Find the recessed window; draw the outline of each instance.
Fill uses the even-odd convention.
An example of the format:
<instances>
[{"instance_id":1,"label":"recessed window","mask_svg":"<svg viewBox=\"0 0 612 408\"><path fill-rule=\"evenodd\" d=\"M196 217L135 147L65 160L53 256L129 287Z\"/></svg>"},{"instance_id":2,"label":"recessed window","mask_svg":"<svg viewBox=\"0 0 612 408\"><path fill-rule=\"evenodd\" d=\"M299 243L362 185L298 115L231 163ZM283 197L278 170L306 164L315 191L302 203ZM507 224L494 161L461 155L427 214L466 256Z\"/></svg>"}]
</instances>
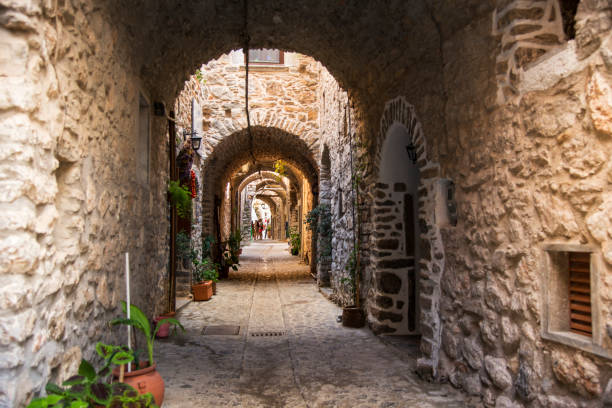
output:
<instances>
[{"instance_id":1,"label":"recessed window","mask_svg":"<svg viewBox=\"0 0 612 408\"><path fill-rule=\"evenodd\" d=\"M544 303L542 309L542 335L544 339L557 342L610 359L612 359L612 350L603 347L603 337L605 333L605 322L600 315L600 301L599 287L601 255L596 248L589 245L558 243L560 244L545 244L544 249L544 257L541 285Z\"/></svg>"},{"instance_id":2,"label":"recessed window","mask_svg":"<svg viewBox=\"0 0 612 408\"><path fill-rule=\"evenodd\" d=\"M276 49L249 49L249 63L255 64L274 65L284 65L284 52L280 50Z\"/></svg>"},{"instance_id":3,"label":"recessed window","mask_svg":"<svg viewBox=\"0 0 612 408\"><path fill-rule=\"evenodd\" d=\"M339 218L343 216L344 212L343 205L343 194L342 189L338 189L337 204L337 213Z\"/></svg>"}]
</instances>

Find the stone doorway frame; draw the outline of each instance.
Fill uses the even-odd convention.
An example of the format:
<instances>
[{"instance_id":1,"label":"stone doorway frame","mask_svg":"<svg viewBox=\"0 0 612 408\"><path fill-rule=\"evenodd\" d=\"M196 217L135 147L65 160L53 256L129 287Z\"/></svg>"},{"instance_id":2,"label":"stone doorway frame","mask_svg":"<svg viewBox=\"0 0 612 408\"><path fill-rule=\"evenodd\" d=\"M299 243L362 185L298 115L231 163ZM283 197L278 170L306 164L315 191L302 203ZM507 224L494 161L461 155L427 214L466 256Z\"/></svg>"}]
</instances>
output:
<instances>
[{"instance_id":1,"label":"stone doorway frame","mask_svg":"<svg viewBox=\"0 0 612 408\"><path fill-rule=\"evenodd\" d=\"M419 288L417 325L421 335L420 349L422 354L417 363L417 369L421 376L428 379L436 379L441 343L442 325L439 312L439 306L441 294L440 281L445 263L445 254L440 231L435 222L435 186L440 177L440 165L427 157L426 142L421 125L416 116L414 108L402 95L386 102L380 122L380 128L373 147L373 170L371 174L369 193L370 197L375 197L382 152L382 146L389 130L396 123L405 128L409 137L417 148L417 166L420 172L418 191L418 201L413 204L418 206L418 225L420 256L418 267L417 284ZM381 333L381 322L370 313L370 309L376 304L376 292L386 261L378 256L384 249L377 240L375 232L380 223L376 222L375 205L370 205L369 226L364 227L373 232L369 235L370 259L366 275L371 277L372 284L367 298L368 322L374 332Z\"/></svg>"}]
</instances>

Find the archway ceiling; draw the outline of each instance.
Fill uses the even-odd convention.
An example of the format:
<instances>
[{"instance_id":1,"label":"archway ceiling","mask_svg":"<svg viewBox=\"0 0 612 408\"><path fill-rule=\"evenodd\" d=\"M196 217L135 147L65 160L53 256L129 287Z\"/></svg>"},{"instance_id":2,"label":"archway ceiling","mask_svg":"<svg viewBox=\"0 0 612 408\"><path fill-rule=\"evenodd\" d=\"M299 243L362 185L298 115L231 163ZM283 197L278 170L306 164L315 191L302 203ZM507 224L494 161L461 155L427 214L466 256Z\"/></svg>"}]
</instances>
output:
<instances>
[{"instance_id":1,"label":"archway ceiling","mask_svg":"<svg viewBox=\"0 0 612 408\"><path fill-rule=\"evenodd\" d=\"M495 0L338 1L320 0L259 0L249 2L249 32L251 48L277 48L309 55L322 62L344 89L349 90L359 104L389 99L402 86L406 89L427 79L436 79L441 68L439 31L443 39L451 38L454 32L478 18L485 18L495 5ZM106 4L112 24L116 26L126 48L126 58L141 75L154 96L170 102L179 94L185 80L203 64L233 49L242 48L244 44L243 1L213 0L186 1L150 0L111 0L100 4ZM403 85L408 78L414 82Z\"/></svg>"},{"instance_id":2,"label":"archway ceiling","mask_svg":"<svg viewBox=\"0 0 612 408\"><path fill-rule=\"evenodd\" d=\"M239 191L242 191L246 186L254 181L261 180L276 180L277 183L285 188L288 188L288 184L281 178L281 182L277 180L278 174L273 171L273 162L269 165L263 166L259 163L254 167L251 162L247 164L248 170L246 171L239 170L231 176L231 185ZM297 183L298 178L296 176L293 169L291 167L287 167L287 171L285 175L290 181L292 183Z\"/></svg>"},{"instance_id":3,"label":"archway ceiling","mask_svg":"<svg viewBox=\"0 0 612 408\"><path fill-rule=\"evenodd\" d=\"M276 128L254 126L252 130L253 138L253 152L257 162L262 164L271 163L279 159L283 160L286 164L286 168L294 168L295 172L300 173L309 180L311 186L317 186L318 175L317 166L312 154L305 142L296 136ZM249 137L245 129L229 135L217 144L210 156L204 161L204 168L205 176L215 191L220 191L220 186L229 180L233 174L241 169L245 164L253 161L249 147Z\"/></svg>"}]
</instances>

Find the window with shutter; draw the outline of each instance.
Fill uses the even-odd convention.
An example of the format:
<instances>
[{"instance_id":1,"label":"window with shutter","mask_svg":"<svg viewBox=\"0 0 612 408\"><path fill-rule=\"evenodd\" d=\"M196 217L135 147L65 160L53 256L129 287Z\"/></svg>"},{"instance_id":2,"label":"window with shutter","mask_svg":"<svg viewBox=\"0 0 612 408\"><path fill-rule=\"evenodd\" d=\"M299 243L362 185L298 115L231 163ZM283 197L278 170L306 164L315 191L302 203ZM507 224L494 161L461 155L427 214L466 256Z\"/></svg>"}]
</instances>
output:
<instances>
[{"instance_id":1,"label":"window with shutter","mask_svg":"<svg viewBox=\"0 0 612 408\"><path fill-rule=\"evenodd\" d=\"M590 253L582 252L568 252L569 286L569 309L570 331L586 336L592 337L591 289L590 280L591 280L590 265Z\"/></svg>"},{"instance_id":2,"label":"window with shutter","mask_svg":"<svg viewBox=\"0 0 612 408\"><path fill-rule=\"evenodd\" d=\"M249 49L249 63L258 64L280 65L284 65L284 52L280 50L274 49Z\"/></svg>"},{"instance_id":3,"label":"window with shutter","mask_svg":"<svg viewBox=\"0 0 612 408\"><path fill-rule=\"evenodd\" d=\"M544 255L541 273L542 277L541 286L543 300L541 320L543 339L559 343L612 360L612 347L606 343L607 321L602 315L602 297L600 291L600 282L602 278L602 255L598 247L588 244L550 242L543 244Z\"/></svg>"}]
</instances>

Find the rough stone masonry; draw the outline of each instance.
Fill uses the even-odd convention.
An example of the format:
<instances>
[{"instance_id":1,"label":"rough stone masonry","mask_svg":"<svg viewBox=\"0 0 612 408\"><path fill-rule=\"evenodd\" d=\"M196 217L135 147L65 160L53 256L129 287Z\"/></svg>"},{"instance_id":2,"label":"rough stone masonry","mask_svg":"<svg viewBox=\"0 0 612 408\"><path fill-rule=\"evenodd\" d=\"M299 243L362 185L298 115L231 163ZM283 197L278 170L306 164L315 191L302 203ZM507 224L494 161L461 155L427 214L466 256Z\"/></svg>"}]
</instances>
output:
<instances>
[{"instance_id":1,"label":"rough stone masonry","mask_svg":"<svg viewBox=\"0 0 612 408\"><path fill-rule=\"evenodd\" d=\"M340 283L355 230L359 232L362 292L371 328L394 327L397 313L382 314L373 307L382 288L377 257L386 244L377 238L376 193L382 150L389 129L399 125L416 145L420 175L417 222L420 257L417 263L418 331L422 334L418 370L424 378L448 382L479 398L486 407L598 407L612 404L612 194L612 66L612 8L606 0L579 0L573 12L565 0L485 0L343 3L316 0L284 1L250 3L248 32L252 47L297 51L320 62L329 71L319 75L315 101L307 103L318 116L305 119L317 122L313 137L329 149L331 176L324 184L335 209L332 278ZM167 118L153 114L153 102L173 106L186 80L205 64L244 45L243 2L181 2L114 0L102 3L92 1L0 0L0 125L0 404L21 407L51 379L60 381L75 372L81 356L91 357L96 340L118 341L121 333L107 330L107 321L118 314L118 300L123 298L123 253L131 252L134 301L150 314L166 311L168 294L168 209L166 193L169 164ZM567 273L551 260L571 252L589 253L591 337L568 331L569 313L562 320L550 309L567 295L549 289ZM442 225L435 211L441 199L432 188L441 179L454 181L457 225ZM355 209L359 225L352 225L352 181L360 186ZM318 176L322 156L313 154L314 163L305 160ZM261 135L274 133L283 130L268 126ZM339 292L342 303L349 302L346 292Z\"/></svg>"}]
</instances>

